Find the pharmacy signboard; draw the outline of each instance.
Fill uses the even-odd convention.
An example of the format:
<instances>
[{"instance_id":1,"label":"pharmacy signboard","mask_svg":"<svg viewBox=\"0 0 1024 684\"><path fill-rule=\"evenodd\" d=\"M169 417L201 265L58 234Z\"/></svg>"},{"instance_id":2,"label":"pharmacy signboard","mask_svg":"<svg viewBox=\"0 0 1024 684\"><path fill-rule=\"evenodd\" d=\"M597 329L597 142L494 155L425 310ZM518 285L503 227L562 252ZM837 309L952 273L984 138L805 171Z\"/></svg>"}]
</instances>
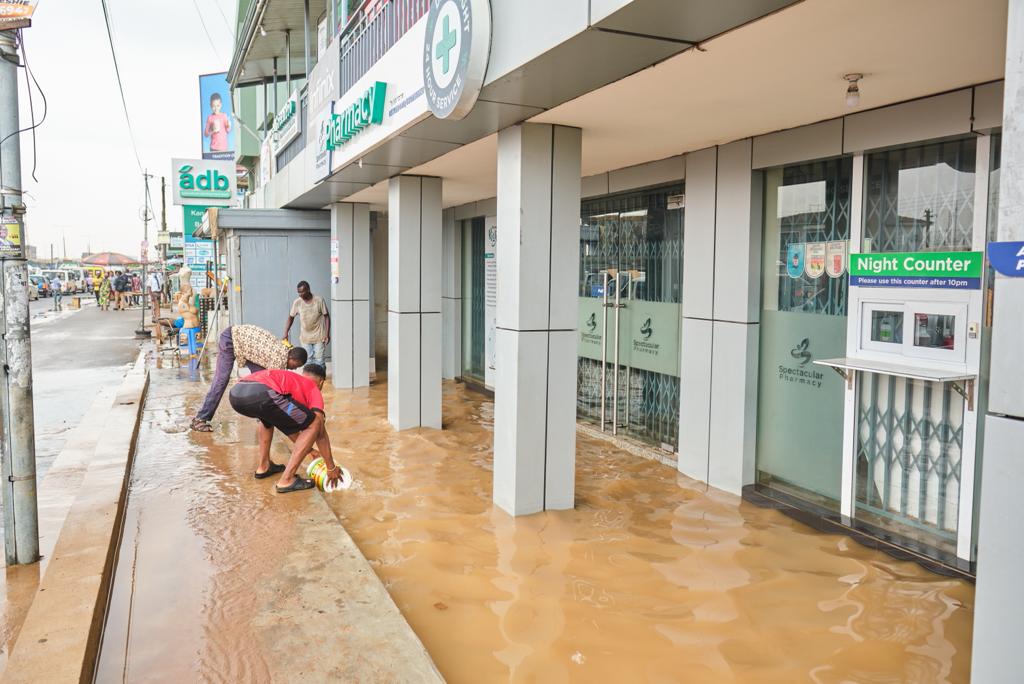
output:
<instances>
[{"instance_id":1,"label":"pharmacy signboard","mask_svg":"<svg viewBox=\"0 0 1024 684\"><path fill-rule=\"evenodd\" d=\"M980 289L983 261L983 252L914 252L910 253L855 253L850 255L849 268L851 285L864 287L922 288L927 289Z\"/></svg>"}]
</instances>

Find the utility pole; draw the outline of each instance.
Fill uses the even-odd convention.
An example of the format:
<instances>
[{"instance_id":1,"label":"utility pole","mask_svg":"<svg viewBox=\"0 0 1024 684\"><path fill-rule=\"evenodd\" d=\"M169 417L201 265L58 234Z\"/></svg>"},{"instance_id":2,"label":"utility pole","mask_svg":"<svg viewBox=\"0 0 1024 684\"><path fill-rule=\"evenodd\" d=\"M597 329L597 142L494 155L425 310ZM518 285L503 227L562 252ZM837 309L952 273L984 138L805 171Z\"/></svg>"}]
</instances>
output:
<instances>
[{"instance_id":1,"label":"utility pole","mask_svg":"<svg viewBox=\"0 0 1024 684\"><path fill-rule=\"evenodd\" d=\"M161 231L168 242L162 245L162 259L166 260L170 246L169 239L170 241L166 220L166 179L163 175L161 178ZM164 265L161 270L166 271L166 265ZM162 276L166 275L164 272Z\"/></svg>"},{"instance_id":2,"label":"utility pole","mask_svg":"<svg viewBox=\"0 0 1024 684\"><path fill-rule=\"evenodd\" d=\"M18 102L18 55L15 31L3 29L0 33L0 141L0 196L0 218L7 227L9 240L17 229L18 238L16 246L0 254L0 334L4 340L0 347L0 361L5 372L0 375L0 411L2 415L2 438L0 442L2 465L2 492L5 557L7 565L35 563L39 558L39 549L35 446L27 267L25 256L24 206L22 195Z\"/></svg>"},{"instance_id":3,"label":"utility pole","mask_svg":"<svg viewBox=\"0 0 1024 684\"><path fill-rule=\"evenodd\" d=\"M148 241L148 222L150 218L150 205L149 186L148 181L151 176L146 169L143 174L145 189L144 193L145 203L143 209L144 239L140 246L140 255L142 259L142 300L140 328L135 331L136 338L147 338L151 336L151 331L147 330L145 319L149 297L146 295L147 281Z\"/></svg>"}]
</instances>

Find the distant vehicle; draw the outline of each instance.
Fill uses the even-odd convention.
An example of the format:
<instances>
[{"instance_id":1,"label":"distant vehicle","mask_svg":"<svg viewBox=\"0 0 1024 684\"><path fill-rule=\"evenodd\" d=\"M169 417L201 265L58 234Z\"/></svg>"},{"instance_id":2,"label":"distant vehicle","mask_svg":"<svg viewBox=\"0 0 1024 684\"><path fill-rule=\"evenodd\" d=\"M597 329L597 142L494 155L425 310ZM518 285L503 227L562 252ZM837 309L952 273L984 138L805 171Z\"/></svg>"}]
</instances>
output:
<instances>
[{"instance_id":1,"label":"distant vehicle","mask_svg":"<svg viewBox=\"0 0 1024 684\"><path fill-rule=\"evenodd\" d=\"M76 280L75 274L72 270L64 269L45 269L41 271L41 275L46 278L48 283L52 281L56 276L60 279L63 286L61 291L65 294L72 294L78 292L83 287L82 280Z\"/></svg>"},{"instance_id":2,"label":"distant vehicle","mask_svg":"<svg viewBox=\"0 0 1024 684\"><path fill-rule=\"evenodd\" d=\"M49 283L43 275L39 274L29 275L30 287L30 298L35 299L42 297L46 297L50 296ZM36 293L34 297L32 295L32 290Z\"/></svg>"}]
</instances>

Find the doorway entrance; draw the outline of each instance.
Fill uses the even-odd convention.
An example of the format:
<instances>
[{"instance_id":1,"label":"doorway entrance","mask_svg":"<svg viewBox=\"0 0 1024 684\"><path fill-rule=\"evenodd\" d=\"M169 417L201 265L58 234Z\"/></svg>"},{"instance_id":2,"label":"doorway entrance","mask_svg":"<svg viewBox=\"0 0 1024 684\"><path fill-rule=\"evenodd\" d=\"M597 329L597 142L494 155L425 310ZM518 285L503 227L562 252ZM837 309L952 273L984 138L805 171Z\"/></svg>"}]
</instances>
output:
<instances>
[{"instance_id":1,"label":"doorway entrance","mask_svg":"<svg viewBox=\"0 0 1024 684\"><path fill-rule=\"evenodd\" d=\"M581 225L578 342L578 416L614 434L623 434L675 451L678 443L680 310L682 291L683 185L670 186L583 201Z\"/></svg>"}]
</instances>

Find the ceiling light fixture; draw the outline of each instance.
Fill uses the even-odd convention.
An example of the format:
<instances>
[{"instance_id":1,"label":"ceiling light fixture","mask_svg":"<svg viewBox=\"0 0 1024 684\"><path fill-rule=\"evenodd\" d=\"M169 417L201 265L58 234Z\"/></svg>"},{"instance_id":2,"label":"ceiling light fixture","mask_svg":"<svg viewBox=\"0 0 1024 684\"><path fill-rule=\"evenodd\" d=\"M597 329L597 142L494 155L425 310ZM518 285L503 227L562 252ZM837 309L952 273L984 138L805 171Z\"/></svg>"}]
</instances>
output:
<instances>
[{"instance_id":1,"label":"ceiling light fixture","mask_svg":"<svg viewBox=\"0 0 1024 684\"><path fill-rule=\"evenodd\" d=\"M266 31L262 25L259 25L259 30L261 37L265 37L267 36L267 32Z\"/></svg>"},{"instance_id":2,"label":"ceiling light fixture","mask_svg":"<svg viewBox=\"0 0 1024 684\"><path fill-rule=\"evenodd\" d=\"M358 161L358 166L361 170L363 167L363 160L361 157Z\"/></svg>"},{"instance_id":3,"label":"ceiling light fixture","mask_svg":"<svg viewBox=\"0 0 1024 684\"><path fill-rule=\"evenodd\" d=\"M855 107L859 105L860 100L859 80L863 79L863 74L859 73L851 73L843 75L843 79L849 83L846 93L845 100L847 107Z\"/></svg>"}]
</instances>

